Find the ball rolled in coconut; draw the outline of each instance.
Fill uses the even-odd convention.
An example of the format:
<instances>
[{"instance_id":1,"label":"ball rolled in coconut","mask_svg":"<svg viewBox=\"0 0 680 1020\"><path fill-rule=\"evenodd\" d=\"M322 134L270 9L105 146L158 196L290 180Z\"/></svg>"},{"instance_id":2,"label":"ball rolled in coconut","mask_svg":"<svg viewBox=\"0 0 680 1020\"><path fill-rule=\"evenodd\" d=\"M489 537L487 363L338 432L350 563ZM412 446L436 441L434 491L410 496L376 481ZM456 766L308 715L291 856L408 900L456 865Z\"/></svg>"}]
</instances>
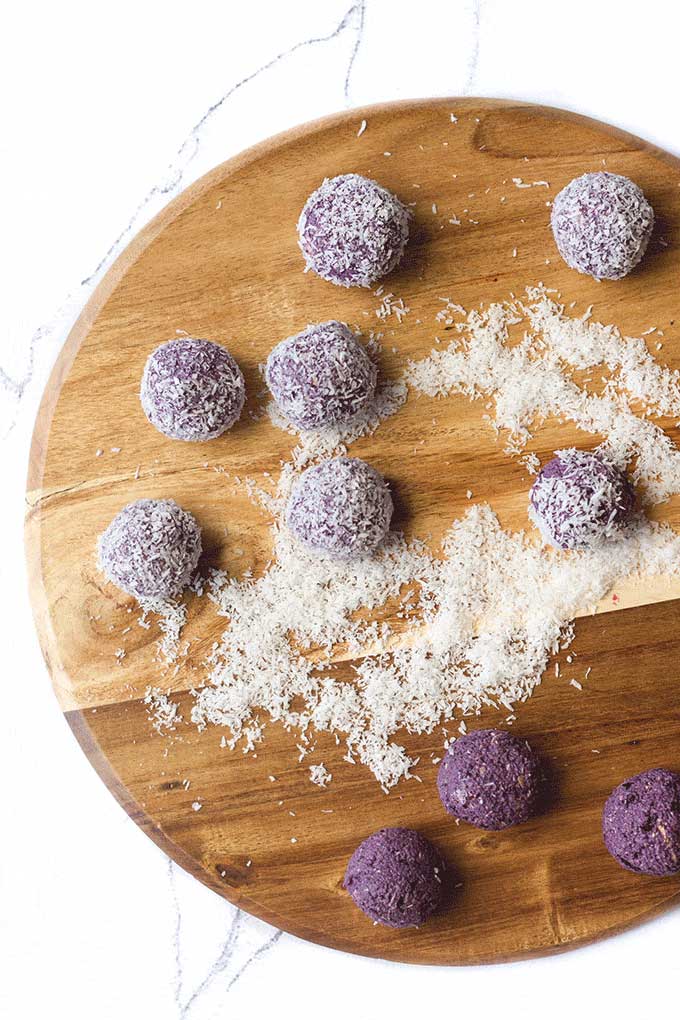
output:
<instances>
[{"instance_id":1,"label":"ball rolled in coconut","mask_svg":"<svg viewBox=\"0 0 680 1020\"><path fill-rule=\"evenodd\" d=\"M267 384L279 408L292 424L302 429L315 429L349 422L369 406L375 394L377 370L364 348L347 326L341 322L332 321L311 326L279 343L270 354L266 364L265 376Z\"/></svg>"},{"instance_id":2,"label":"ball rolled in coconut","mask_svg":"<svg viewBox=\"0 0 680 1020\"><path fill-rule=\"evenodd\" d=\"M380 474L367 463L357 458L336 457L304 471L291 491L286 510L286 521L291 532L310 552L344 560L364 557L373 552L387 536L393 511L393 503L388 486Z\"/></svg>"},{"instance_id":3,"label":"ball rolled in coconut","mask_svg":"<svg viewBox=\"0 0 680 1020\"><path fill-rule=\"evenodd\" d=\"M573 180L555 197L551 213L551 224L554 238L561 256L571 268L600 280L617 280L626 276L643 258L654 227L654 211L641 189L627 177L607 172L588 173Z\"/></svg>"},{"instance_id":4,"label":"ball rolled in coconut","mask_svg":"<svg viewBox=\"0 0 680 1020\"><path fill-rule=\"evenodd\" d=\"M356 286L369 287L392 271L401 260L409 235L409 212L397 197L376 182L356 174L344 174L324 181L320 187L310 195L301 213L298 224L299 244L306 261L307 268L326 280L345 287Z\"/></svg>"},{"instance_id":5,"label":"ball rolled in coconut","mask_svg":"<svg viewBox=\"0 0 680 1020\"><path fill-rule=\"evenodd\" d=\"M225 348L211 341L186 337L171 340L155 349L148 358L142 377L140 396L143 410L152 425L169 438L192 442L200 442L216 438L233 426L240 416L245 400L245 382L238 364Z\"/></svg>"},{"instance_id":6,"label":"ball rolled in coconut","mask_svg":"<svg viewBox=\"0 0 680 1020\"><path fill-rule=\"evenodd\" d=\"M573 449L561 450L540 470L531 489L529 515L547 542L560 549L588 548L599 542L619 538L635 517L635 493L625 474L602 454Z\"/></svg>"},{"instance_id":7,"label":"ball rolled in coconut","mask_svg":"<svg viewBox=\"0 0 680 1020\"><path fill-rule=\"evenodd\" d=\"M192 579L202 551L201 532L194 516L170 499L141 499L126 506L117 514L98 540L99 567L108 579L124 591L138 598L170 598L180 594Z\"/></svg>"}]
</instances>

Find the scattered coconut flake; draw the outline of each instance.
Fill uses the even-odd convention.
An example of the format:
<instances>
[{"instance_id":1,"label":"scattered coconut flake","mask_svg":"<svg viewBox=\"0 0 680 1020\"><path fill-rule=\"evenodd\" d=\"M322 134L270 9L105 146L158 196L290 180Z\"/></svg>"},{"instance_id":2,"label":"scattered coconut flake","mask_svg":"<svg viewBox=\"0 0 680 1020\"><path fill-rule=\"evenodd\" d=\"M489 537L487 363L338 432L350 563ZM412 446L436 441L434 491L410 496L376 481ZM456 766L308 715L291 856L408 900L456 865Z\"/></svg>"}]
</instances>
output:
<instances>
[{"instance_id":1,"label":"scattered coconut flake","mask_svg":"<svg viewBox=\"0 0 680 1020\"><path fill-rule=\"evenodd\" d=\"M364 119L362 119L361 123L356 136L357 138L361 136L365 131L367 127L367 121Z\"/></svg>"},{"instance_id":2,"label":"scattered coconut flake","mask_svg":"<svg viewBox=\"0 0 680 1020\"><path fill-rule=\"evenodd\" d=\"M310 782L323 788L331 782L332 778L332 774L328 772L323 763L320 763L309 767L310 777Z\"/></svg>"},{"instance_id":3,"label":"scattered coconut flake","mask_svg":"<svg viewBox=\"0 0 680 1020\"><path fill-rule=\"evenodd\" d=\"M179 712L179 706L177 702L171 701L167 694L158 688L154 687L148 687L145 692L144 703L147 707L147 713L150 717L153 728L160 734L164 732L175 730L177 724L183 720Z\"/></svg>"},{"instance_id":4,"label":"scattered coconut flake","mask_svg":"<svg viewBox=\"0 0 680 1020\"><path fill-rule=\"evenodd\" d=\"M142 615L138 620L138 624L146 629L150 628L149 613L158 616L158 623L162 636L158 644L159 657L167 664L175 662L180 654L180 637L187 618L187 608L183 603L172 599L150 598L137 599L139 607L142 611Z\"/></svg>"}]
</instances>

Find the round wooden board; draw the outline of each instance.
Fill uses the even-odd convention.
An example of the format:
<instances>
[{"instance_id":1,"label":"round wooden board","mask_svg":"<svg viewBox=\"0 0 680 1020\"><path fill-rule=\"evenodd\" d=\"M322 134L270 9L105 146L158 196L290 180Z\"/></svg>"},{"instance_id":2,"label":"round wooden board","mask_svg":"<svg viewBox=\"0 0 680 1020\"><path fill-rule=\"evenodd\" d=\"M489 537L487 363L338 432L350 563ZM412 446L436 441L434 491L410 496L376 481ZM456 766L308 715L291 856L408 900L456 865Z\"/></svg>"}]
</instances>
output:
<instances>
[{"instance_id":1,"label":"round wooden board","mask_svg":"<svg viewBox=\"0 0 680 1020\"><path fill-rule=\"evenodd\" d=\"M261 570L269 556L269 523L229 475L261 477L289 455L293 437L246 413L261 407L259 366L275 342L314 321L336 318L374 329L379 298L367 290L344 290L303 272L294 224L305 198L325 177L352 170L373 177L417 205L409 256L385 287L412 309L401 325L388 319L380 368L389 376L431 349L442 295L471 308L541 281L633 336L655 325L666 332L661 358L680 368L675 306L680 265L680 163L621 131L564 112L508 102L457 99L403 103L343 113L264 143L215 169L187 190L138 235L98 287L64 347L47 389L36 427L29 474L27 540L33 604L42 646L62 708L89 758L126 810L164 850L211 888L254 914L306 939L356 953L418 963L469 964L546 953L619 930L671 904L680 892L680 881L637 877L618 868L603 849L599 825L601 805L613 786L631 773L662 764L680 770L680 700L676 686L679 602L642 590L631 601L650 603L579 620L575 644L579 679L589 665L593 672L580 693L550 669L542 686L518 711L515 726L552 764L557 794L548 812L516 830L490 834L451 822L438 802L432 756L442 753L442 731L404 743L421 754L420 781L403 783L386 797L366 769L348 764L330 737L320 735L316 755L335 775L327 791L311 785L289 734L271 725L256 757L220 749L220 731L183 725L169 737L153 732L141 697L149 683L177 690L185 718L191 709L190 687L204 679L203 659L225 625L207 599L188 597L190 650L177 675L161 678L155 658L158 630L139 628L133 603L96 573L94 550L97 536L126 502L142 497L171 496L195 514L204 529L205 563L232 571ZM505 456L482 417L483 409L460 398L437 402L414 395L394 418L352 448L388 476L398 494L398 526L435 544L454 518L466 510L466 489L495 508L504 526L525 528L528 477L518 462ZM180 330L227 344L244 368L250 400L240 423L220 440L200 446L167 441L146 422L138 402L139 377L148 352ZM554 250L546 204L571 177L604 166L630 176L644 188L660 221L645 264L623 282L599 284L566 269ZM414 825L435 842L456 870L461 884L451 908L416 932L376 928L356 910L341 886L346 861L358 842L381 825ZM546 425L530 446L542 459L560 446L585 439L567 426ZM503 716L490 711L469 725L503 725ZM661 515L679 526L678 503L670 502ZM512 179L549 182L549 187L518 188Z\"/></svg>"}]
</instances>

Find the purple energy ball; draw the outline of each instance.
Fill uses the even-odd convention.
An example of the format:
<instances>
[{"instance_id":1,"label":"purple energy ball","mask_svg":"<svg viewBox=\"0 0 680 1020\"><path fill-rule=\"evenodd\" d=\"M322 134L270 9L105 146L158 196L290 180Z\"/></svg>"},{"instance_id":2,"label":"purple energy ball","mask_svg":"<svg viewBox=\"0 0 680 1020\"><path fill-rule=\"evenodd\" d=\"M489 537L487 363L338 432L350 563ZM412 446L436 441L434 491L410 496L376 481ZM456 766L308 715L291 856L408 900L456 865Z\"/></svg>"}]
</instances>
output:
<instances>
[{"instance_id":1,"label":"purple energy ball","mask_svg":"<svg viewBox=\"0 0 680 1020\"><path fill-rule=\"evenodd\" d=\"M406 828L383 828L365 839L353 853L345 873L344 886L357 906L373 921L394 928L402 928L421 925L442 905L444 862L433 846L419 832Z\"/></svg>"},{"instance_id":2,"label":"purple energy ball","mask_svg":"<svg viewBox=\"0 0 680 1020\"><path fill-rule=\"evenodd\" d=\"M541 470L531 488L529 515L547 542L560 549L571 549L591 546L601 540L618 537L635 515L635 493L625 474L601 454L573 449L560 450Z\"/></svg>"},{"instance_id":3,"label":"purple energy ball","mask_svg":"<svg viewBox=\"0 0 680 1020\"><path fill-rule=\"evenodd\" d=\"M314 325L310 325L302 332L279 343L270 354L266 366L266 382L282 412L297 428L312 429L348 422L366 408L374 396L377 378L377 370L364 348L345 324L334 321Z\"/></svg>"},{"instance_id":4,"label":"purple energy ball","mask_svg":"<svg viewBox=\"0 0 680 1020\"><path fill-rule=\"evenodd\" d=\"M326 280L338 285L368 287L393 270L401 259L409 234L409 212L396 196L373 181L356 174L347 174L328 179L308 198L298 221L299 245L306 259L307 267Z\"/></svg>"},{"instance_id":5,"label":"purple energy ball","mask_svg":"<svg viewBox=\"0 0 680 1020\"><path fill-rule=\"evenodd\" d=\"M126 592L138 598L169 598L177 595L190 583L202 551L201 531L194 517L170 499L141 499L124 507L116 516L99 539L99 566L108 579Z\"/></svg>"},{"instance_id":6,"label":"purple energy ball","mask_svg":"<svg viewBox=\"0 0 680 1020\"><path fill-rule=\"evenodd\" d=\"M644 255L654 226L654 211L639 187L627 177L606 172L597 172L584 175L571 181L554 199L551 215L551 224L556 244L563 259L572 268L598 279L617 280L627 275L640 261Z\"/></svg>"},{"instance_id":7,"label":"purple energy ball","mask_svg":"<svg viewBox=\"0 0 680 1020\"><path fill-rule=\"evenodd\" d=\"M605 803L602 820L604 841L609 852L624 868L637 873L659 876L669 876L680 872L680 774L660 767L639 774L621 783L612 793Z\"/></svg>"},{"instance_id":8,"label":"purple energy ball","mask_svg":"<svg viewBox=\"0 0 680 1020\"><path fill-rule=\"evenodd\" d=\"M245 385L242 373L235 360L225 348L214 342L186 337L170 340L154 350L147 361L142 378L140 397L143 409L150 423L165 435L173 439L196 442L217 438L239 419L245 400Z\"/></svg>"},{"instance_id":9,"label":"purple energy ball","mask_svg":"<svg viewBox=\"0 0 680 1020\"><path fill-rule=\"evenodd\" d=\"M294 536L314 553L338 559L354 559L369 554L383 541L389 529L393 508L393 503L387 484L379 473L367 463L357 458L337 457L326 461L303 472L293 489L286 510L287 523Z\"/></svg>"},{"instance_id":10,"label":"purple energy ball","mask_svg":"<svg viewBox=\"0 0 680 1020\"><path fill-rule=\"evenodd\" d=\"M540 762L526 741L518 739L506 731L491 729L473 731L455 740L450 746L439 768L437 784L441 800L448 813L481 829L499 830L527 821L535 812L542 792L544 777Z\"/></svg>"}]
</instances>

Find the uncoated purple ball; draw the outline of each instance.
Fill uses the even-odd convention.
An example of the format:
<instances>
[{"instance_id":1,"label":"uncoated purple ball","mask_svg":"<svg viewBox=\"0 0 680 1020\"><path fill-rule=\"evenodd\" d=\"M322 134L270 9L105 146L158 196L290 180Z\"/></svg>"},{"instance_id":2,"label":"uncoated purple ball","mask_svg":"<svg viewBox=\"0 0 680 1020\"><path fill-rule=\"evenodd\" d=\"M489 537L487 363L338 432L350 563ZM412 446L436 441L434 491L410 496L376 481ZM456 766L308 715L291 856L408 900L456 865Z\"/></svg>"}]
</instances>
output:
<instances>
[{"instance_id":1,"label":"uncoated purple ball","mask_svg":"<svg viewBox=\"0 0 680 1020\"><path fill-rule=\"evenodd\" d=\"M308 198L298 221L299 245L306 259L307 267L326 280L338 285L368 287L393 270L401 259L409 234L409 212L396 196L375 182L356 174L347 174L328 179Z\"/></svg>"},{"instance_id":2,"label":"uncoated purple ball","mask_svg":"<svg viewBox=\"0 0 680 1020\"><path fill-rule=\"evenodd\" d=\"M289 499L286 512L288 526L297 539L313 552L339 559L359 558L373 552L387 535L393 510L393 504L389 489L381 475L367 463L357 458L336 457L304 471L295 485Z\"/></svg>"},{"instance_id":3,"label":"uncoated purple ball","mask_svg":"<svg viewBox=\"0 0 680 1020\"><path fill-rule=\"evenodd\" d=\"M600 453L568 449L560 451L541 469L530 491L530 515L545 540L558 548L569 549L589 547L600 541L618 537L635 515L635 493L625 474Z\"/></svg>"},{"instance_id":4,"label":"uncoated purple ball","mask_svg":"<svg viewBox=\"0 0 680 1020\"><path fill-rule=\"evenodd\" d=\"M345 324L334 321L309 326L302 332L279 343L270 354L266 366L266 382L282 412L297 428L312 429L349 422L368 406L374 396L377 378L377 370L364 348Z\"/></svg>"},{"instance_id":5,"label":"uncoated purple ball","mask_svg":"<svg viewBox=\"0 0 680 1020\"><path fill-rule=\"evenodd\" d=\"M139 598L168 598L178 595L192 580L202 550L200 529L194 517L171 499L142 499L123 507L99 539L99 566L107 578L127 593Z\"/></svg>"},{"instance_id":6,"label":"uncoated purple ball","mask_svg":"<svg viewBox=\"0 0 680 1020\"><path fill-rule=\"evenodd\" d=\"M234 359L224 347L210 341L186 337L171 340L156 348L147 360L142 379L140 396L143 409L151 424L169 438L197 442L216 438L231 427L239 418L245 401L245 384L241 370Z\"/></svg>"},{"instance_id":7,"label":"uncoated purple ball","mask_svg":"<svg viewBox=\"0 0 680 1020\"><path fill-rule=\"evenodd\" d=\"M573 180L556 196L552 206L551 223L555 240L561 256L570 267L599 279L617 280L628 274L640 261L644 255L654 226L654 212L641 189L632 181L624 176L605 172L588 173Z\"/></svg>"},{"instance_id":8,"label":"uncoated purple ball","mask_svg":"<svg viewBox=\"0 0 680 1020\"><path fill-rule=\"evenodd\" d=\"M680 872L680 775L667 769L657 768L639 774L619 784L605 803L602 820L604 841L609 852L623 867L631 871L648 875L669 876Z\"/></svg>"},{"instance_id":9,"label":"uncoated purple ball","mask_svg":"<svg viewBox=\"0 0 680 1020\"><path fill-rule=\"evenodd\" d=\"M442 905L444 863L436 849L419 833L411 829L396 827L382 829L365 839L353 853L345 873L344 886L357 906L373 921L394 928L420 926Z\"/></svg>"},{"instance_id":10,"label":"uncoated purple ball","mask_svg":"<svg viewBox=\"0 0 680 1020\"><path fill-rule=\"evenodd\" d=\"M500 830L526 821L535 813L542 791L544 778L540 762L526 741L517 738L505 731L492 729L473 731L455 740L450 746L439 770L437 784L442 803L448 813L479 828L491 830Z\"/></svg>"}]
</instances>

